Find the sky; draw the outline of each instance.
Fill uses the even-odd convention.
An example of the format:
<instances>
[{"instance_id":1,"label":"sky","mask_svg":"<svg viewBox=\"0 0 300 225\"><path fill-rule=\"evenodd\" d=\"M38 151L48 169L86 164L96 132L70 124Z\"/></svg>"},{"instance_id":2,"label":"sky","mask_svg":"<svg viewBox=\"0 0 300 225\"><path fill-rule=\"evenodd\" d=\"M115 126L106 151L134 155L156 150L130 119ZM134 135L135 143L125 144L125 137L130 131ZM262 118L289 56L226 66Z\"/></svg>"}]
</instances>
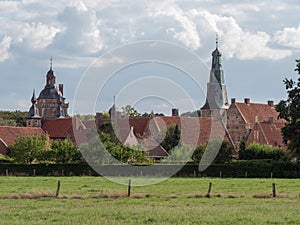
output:
<instances>
[{"instance_id":1,"label":"sky","mask_svg":"<svg viewBox=\"0 0 300 225\"><path fill-rule=\"evenodd\" d=\"M180 112L196 110L204 105L206 84L209 78L209 70L211 63L211 53L216 47L215 38L218 33L218 47L222 54L222 61L228 97L241 101L245 98L250 98L252 102L266 103L268 99L277 102L287 97L282 80L286 77L296 79L297 75L294 70L296 65L295 60L299 58L300 42L300 4L298 0L282 1L277 0L261 1L182 0L138 1L115 0L97 1L69 1L65 0L55 1L25 0L21 1L0 1L0 71L1 75L0 110L18 110L27 111L31 104L30 100L34 89L38 95L45 85L45 77L52 57L57 83L64 83L64 95L70 104L69 114L83 114L106 110L113 104L113 95L119 108L129 103L142 112L154 111L169 114L172 108L179 108ZM199 66L190 62L198 58ZM136 43L147 43L142 46Z\"/></svg>"}]
</instances>

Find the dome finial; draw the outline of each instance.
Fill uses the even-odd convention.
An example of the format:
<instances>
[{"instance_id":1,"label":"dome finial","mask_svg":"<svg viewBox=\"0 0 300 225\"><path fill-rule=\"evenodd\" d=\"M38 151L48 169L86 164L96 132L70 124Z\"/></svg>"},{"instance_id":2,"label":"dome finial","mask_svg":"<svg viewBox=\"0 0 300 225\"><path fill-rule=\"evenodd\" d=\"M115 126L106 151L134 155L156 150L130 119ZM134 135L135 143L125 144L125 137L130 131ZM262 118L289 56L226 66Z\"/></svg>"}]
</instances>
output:
<instances>
[{"instance_id":1,"label":"dome finial","mask_svg":"<svg viewBox=\"0 0 300 225\"><path fill-rule=\"evenodd\" d=\"M52 57L51 55L50 62L50 70L52 70L52 60L53 62Z\"/></svg>"}]
</instances>

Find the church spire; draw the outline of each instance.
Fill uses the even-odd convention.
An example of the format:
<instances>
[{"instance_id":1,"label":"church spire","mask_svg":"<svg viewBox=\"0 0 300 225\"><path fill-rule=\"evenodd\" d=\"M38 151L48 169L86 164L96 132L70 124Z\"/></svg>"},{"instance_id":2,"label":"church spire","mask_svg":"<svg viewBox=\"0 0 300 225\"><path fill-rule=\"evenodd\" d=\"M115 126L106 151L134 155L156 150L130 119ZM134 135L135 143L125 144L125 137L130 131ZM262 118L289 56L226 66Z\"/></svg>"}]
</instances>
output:
<instances>
[{"instance_id":1,"label":"church spire","mask_svg":"<svg viewBox=\"0 0 300 225\"><path fill-rule=\"evenodd\" d=\"M205 117L217 116L224 115L224 113L228 108L229 107L228 103L226 87L224 83L224 76L221 61L221 57L222 55L218 48L219 40L218 35L216 35L216 48L212 53L212 64L210 72L210 78L207 87L206 103L205 104L201 109L202 116Z\"/></svg>"},{"instance_id":2,"label":"church spire","mask_svg":"<svg viewBox=\"0 0 300 225\"><path fill-rule=\"evenodd\" d=\"M51 55L50 62L50 68L48 72L47 71L46 80L46 87L47 85L53 87L54 87L55 83L55 77L54 72L52 68L53 64L52 56Z\"/></svg>"},{"instance_id":3,"label":"church spire","mask_svg":"<svg viewBox=\"0 0 300 225\"><path fill-rule=\"evenodd\" d=\"M218 39L218 35L216 35L216 48L212 53L212 62L210 78L210 82L216 82L220 84L224 84L224 78L222 66L221 61L221 57L222 55L218 48L218 44L219 40Z\"/></svg>"},{"instance_id":4,"label":"church spire","mask_svg":"<svg viewBox=\"0 0 300 225\"><path fill-rule=\"evenodd\" d=\"M27 126L30 127L40 127L41 125L41 118L39 114L39 111L36 105L37 100L35 96L35 90L33 90L33 94L31 100L32 106L30 107L27 119Z\"/></svg>"}]
</instances>

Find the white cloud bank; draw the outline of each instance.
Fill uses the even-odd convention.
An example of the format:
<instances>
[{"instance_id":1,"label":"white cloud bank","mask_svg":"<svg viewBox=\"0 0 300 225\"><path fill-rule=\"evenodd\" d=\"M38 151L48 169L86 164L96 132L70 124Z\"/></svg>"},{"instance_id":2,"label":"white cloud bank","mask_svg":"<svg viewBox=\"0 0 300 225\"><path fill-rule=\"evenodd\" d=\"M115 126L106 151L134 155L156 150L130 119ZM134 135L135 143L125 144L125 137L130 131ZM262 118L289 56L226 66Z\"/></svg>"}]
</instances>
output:
<instances>
[{"instance_id":1,"label":"white cloud bank","mask_svg":"<svg viewBox=\"0 0 300 225\"><path fill-rule=\"evenodd\" d=\"M300 27L287 26L273 31L253 30L247 29L247 22L253 20L259 23L261 18L256 18L259 13L265 10L268 4L258 4L251 7L244 4L228 3L223 5L214 1L208 2L189 2L181 1L140 2L108 1L104 3L92 1L71 1L49 2L30 0L18 2L0 1L0 7L5 13L0 16L0 24L2 28L0 32L2 39L0 43L1 56L0 61L3 62L15 56L21 58L26 56L21 54L31 54L38 58L53 55L58 55L67 58L74 57L74 65L83 66L79 61L84 57L96 57L106 50L125 43L142 40L153 39L175 42L193 50L199 50L209 43L213 43L216 32L220 37L220 45L225 58L237 58L241 60L263 59L268 60L279 60L291 56L292 48L300 48ZM273 7L273 16L279 13L282 14L284 9ZM241 15L245 15L240 21Z\"/></svg>"}]
</instances>

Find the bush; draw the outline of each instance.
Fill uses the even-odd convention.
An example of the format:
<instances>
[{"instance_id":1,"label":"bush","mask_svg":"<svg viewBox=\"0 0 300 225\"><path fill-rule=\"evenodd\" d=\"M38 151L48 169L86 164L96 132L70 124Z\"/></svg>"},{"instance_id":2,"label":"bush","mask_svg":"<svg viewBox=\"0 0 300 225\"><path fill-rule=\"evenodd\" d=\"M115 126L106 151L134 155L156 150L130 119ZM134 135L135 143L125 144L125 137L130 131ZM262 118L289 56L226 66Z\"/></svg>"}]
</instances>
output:
<instances>
[{"instance_id":1,"label":"bush","mask_svg":"<svg viewBox=\"0 0 300 225\"><path fill-rule=\"evenodd\" d=\"M269 145L261 145L255 142L251 144L245 149L240 149L239 154L239 159L244 160L264 159L281 160L286 160L288 157L286 152L278 147L273 147Z\"/></svg>"}]
</instances>

